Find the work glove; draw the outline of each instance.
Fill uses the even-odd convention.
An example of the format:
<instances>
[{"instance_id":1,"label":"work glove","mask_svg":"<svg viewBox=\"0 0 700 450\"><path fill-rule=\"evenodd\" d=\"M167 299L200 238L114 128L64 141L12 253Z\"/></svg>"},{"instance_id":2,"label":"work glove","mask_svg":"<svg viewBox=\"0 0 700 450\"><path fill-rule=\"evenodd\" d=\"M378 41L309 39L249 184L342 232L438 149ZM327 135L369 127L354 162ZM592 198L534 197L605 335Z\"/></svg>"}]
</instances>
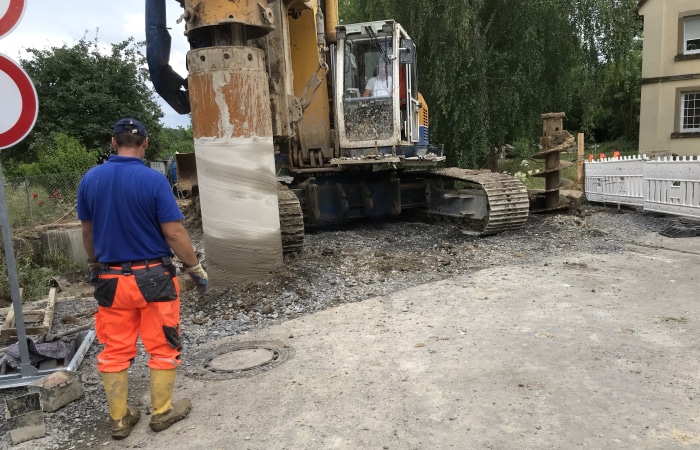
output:
<instances>
[{"instance_id":1,"label":"work glove","mask_svg":"<svg viewBox=\"0 0 700 450\"><path fill-rule=\"evenodd\" d=\"M95 287L99 278L100 268L100 262L88 260L88 265L90 272L90 284L94 285Z\"/></svg>"},{"instance_id":2,"label":"work glove","mask_svg":"<svg viewBox=\"0 0 700 450\"><path fill-rule=\"evenodd\" d=\"M198 264L192 267L185 267L185 272L191 277L195 284L198 292L200 295L204 295L206 291L208 283L208 276L206 272L202 266L200 262Z\"/></svg>"}]
</instances>

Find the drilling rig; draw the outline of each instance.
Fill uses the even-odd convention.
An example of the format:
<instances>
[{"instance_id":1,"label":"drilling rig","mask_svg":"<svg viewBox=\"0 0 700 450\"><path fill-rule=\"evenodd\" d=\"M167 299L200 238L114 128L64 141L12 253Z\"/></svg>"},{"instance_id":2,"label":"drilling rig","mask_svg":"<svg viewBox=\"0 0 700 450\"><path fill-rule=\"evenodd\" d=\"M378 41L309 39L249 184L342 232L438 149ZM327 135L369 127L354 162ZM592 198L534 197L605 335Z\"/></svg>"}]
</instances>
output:
<instances>
[{"instance_id":1,"label":"drilling rig","mask_svg":"<svg viewBox=\"0 0 700 450\"><path fill-rule=\"evenodd\" d=\"M443 146L430 142L428 106L418 89L417 48L401 24L388 20L351 24L339 24L337 0L167 0L174 7L180 7L190 49L187 55L188 78L182 78L169 66L170 38L166 22L166 0L146 0L147 56L151 78L157 92L180 114L191 113L195 148L194 158L177 158L178 178L182 177L180 169L192 175L199 196L208 273L214 285L226 285L259 278L283 263L283 254L302 250L304 228L342 223L363 218L400 215L408 211L456 224L469 234L486 235L519 228L527 221L529 206L527 190L517 178L493 172L438 167L445 159Z\"/></svg>"}]
</instances>

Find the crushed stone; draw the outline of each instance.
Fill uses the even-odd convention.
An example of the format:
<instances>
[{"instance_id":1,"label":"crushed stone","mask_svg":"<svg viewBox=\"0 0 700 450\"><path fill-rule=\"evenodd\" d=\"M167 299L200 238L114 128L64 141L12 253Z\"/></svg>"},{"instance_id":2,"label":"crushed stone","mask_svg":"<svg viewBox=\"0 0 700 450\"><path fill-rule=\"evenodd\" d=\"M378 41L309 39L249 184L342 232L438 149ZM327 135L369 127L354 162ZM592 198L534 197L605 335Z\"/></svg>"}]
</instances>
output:
<instances>
[{"instance_id":1,"label":"crushed stone","mask_svg":"<svg viewBox=\"0 0 700 450\"><path fill-rule=\"evenodd\" d=\"M187 354L202 345L224 337L243 333L339 305L385 295L411 287L477 271L492 266L547 265L553 255L571 254L570 264L576 264L577 255L624 252L635 242L651 232L657 232L679 219L638 212L630 209L615 209L587 205L577 210L564 214L533 215L521 230L485 237L467 236L450 224L429 224L416 220L389 220L362 222L331 229L307 230L304 252L287 258L284 266L260 281L241 284L232 288L211 288L204 297L198 297L186 275L180 275L182 289L181 306L181 325L183 344L183 364L188 365ZM85 449L102 447L110 442L106 405L95 361L100 345L95 342L81 364L79 371L84 390L83 397L46 416L47 437L21 444L22 449ZM130 370L130 401L146 409L141 400L148 389L147 355L141 346L138 357ZM72 320L62 321L59 317L78 316L95 306L93 298L83 297L57 303L55 322L63 329L77 326ZM205 261L200 221L186 220L198 256ZM4 399L25 394L26 388L0 390L0 405L4 405ZM0 448L9 448L9 435L5 421L0 421Z\"/></svg>"}]
</instances>

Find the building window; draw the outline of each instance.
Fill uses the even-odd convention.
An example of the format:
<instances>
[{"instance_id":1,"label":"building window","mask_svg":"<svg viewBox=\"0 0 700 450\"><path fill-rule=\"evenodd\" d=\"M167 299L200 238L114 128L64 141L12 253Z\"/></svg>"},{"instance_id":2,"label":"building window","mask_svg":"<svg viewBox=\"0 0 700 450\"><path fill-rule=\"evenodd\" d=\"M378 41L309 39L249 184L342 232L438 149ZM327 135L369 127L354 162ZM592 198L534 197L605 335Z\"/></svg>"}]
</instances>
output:
<instances>
[{"instance_id":1,"label":"building window","mask_svg":"<svg viewBox=\"0 0 700 450\"><path fill-rule=\"evenodd\" d=\"M684 19L684 54L700 54L700 16L692 16Z\"/></svg>"},{"instance_id":2,"label":"building window","mask_svg":"<svg viewBox=\"0 0 700 450\"><path fill-rule=\"evenodd\" d=\"M683 93L681 97L681 122L680 133L695 133L700 132L700 91L696 92L691 92Z\"/></svg>"}]
</instances>

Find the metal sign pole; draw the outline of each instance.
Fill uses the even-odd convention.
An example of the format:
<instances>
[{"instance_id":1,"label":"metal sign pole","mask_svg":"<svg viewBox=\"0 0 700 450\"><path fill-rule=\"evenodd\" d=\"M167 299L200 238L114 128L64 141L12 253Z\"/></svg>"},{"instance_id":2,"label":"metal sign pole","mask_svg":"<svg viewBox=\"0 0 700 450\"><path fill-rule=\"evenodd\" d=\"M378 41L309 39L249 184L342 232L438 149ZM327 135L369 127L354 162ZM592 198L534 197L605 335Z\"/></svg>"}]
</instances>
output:
<instances>
[{"instance_id":1,"label":"metal sign pole","mask_svg":"<svg viewBox=\"0 0 700 450\"><path fill-rule=\"evenodd\" d=\"M30 364L28 347L25 328L17 269L9 220L1 161L0 163L0 226L2 230L4 249L11 295L15 317L15 326L17 333L21 359L20 371L23 378L32 376L36 374L36 369Z\"/></svg>"}]
</instances>

